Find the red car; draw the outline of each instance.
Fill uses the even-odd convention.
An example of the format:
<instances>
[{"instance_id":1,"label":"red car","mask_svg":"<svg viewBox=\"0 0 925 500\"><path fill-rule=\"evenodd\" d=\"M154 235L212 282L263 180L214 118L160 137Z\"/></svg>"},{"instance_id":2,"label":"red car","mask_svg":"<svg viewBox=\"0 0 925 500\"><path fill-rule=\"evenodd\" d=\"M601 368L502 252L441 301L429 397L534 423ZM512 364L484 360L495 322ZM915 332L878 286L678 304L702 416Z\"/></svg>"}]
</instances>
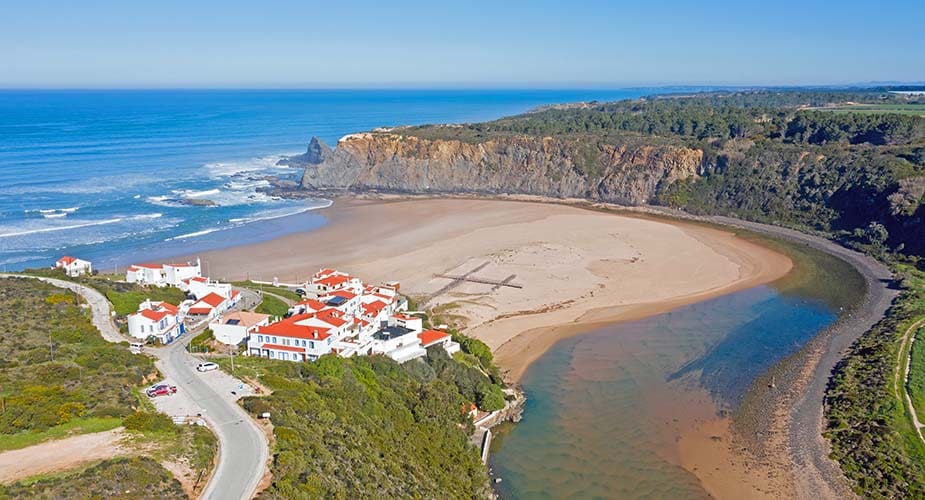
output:
<instances>
[{"instance_id":1,"label":"red car","mask_svg":"<svg viewBox=\"0 0 925 500\"><path fill-rule=\"evenodd\" d=\"M147 396L151 398L162 396L168 396L177 393L177 387L172 385L164 384L158 384L147 389L146 392Z\"/></svg>"}]
</instances>

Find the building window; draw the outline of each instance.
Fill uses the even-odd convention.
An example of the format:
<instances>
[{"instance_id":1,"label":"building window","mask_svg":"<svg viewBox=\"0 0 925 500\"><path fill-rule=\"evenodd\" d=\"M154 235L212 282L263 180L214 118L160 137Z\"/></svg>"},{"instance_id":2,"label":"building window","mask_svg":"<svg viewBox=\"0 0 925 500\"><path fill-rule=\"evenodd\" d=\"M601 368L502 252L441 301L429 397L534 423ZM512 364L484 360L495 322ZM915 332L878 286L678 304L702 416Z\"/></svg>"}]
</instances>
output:
<instances>
[{"instance_id":1,"label":"building window","mask_svg":"<svg viewBox=\"0 0 925 500\"><path fill-rule=\"evenodd\" d=\"M263 337L262 335L258 335L257 338L258 343L262 343L263 341Z\"/></svg>"},{"instance_id":2,"label":"building window","mask_svg":"<svg viewBox=\"0 0 925 500\"><path fill-rule=\"evenodd\" d=\"M304 347L306 347L306 341L303 339L301 342L301 346Z\"/></svg>"},{"instance_id":3,"label":"building window","mask_svg":"<svg viewBox=\"0 0 925 500\"><path fill-rule=\"evenodd\" d=\"M309 348L311 349L315 349L315 345L313 341L310 341L309 344Z\"/></svg>"},{"instance_id":4,"label":"building window","mask_svg":"<svg viewBox=\"0 0 925 500\"><path fill-rule=\"evenodd\" d=\"M275 358L275 352L271 350L272 351L268 351L269 355L269 358Z\"/></svg>"},{"instance_id":5,"label":"building window","mask_svg":"<svg viewBox=\"0 0 925 500\"><path fill-rule=\"evenodd\" d=\"M280 352L279 355L279 359L283 360L287 360L288 356L287 353L283 352Z\"/></svg>"}]
</instances>

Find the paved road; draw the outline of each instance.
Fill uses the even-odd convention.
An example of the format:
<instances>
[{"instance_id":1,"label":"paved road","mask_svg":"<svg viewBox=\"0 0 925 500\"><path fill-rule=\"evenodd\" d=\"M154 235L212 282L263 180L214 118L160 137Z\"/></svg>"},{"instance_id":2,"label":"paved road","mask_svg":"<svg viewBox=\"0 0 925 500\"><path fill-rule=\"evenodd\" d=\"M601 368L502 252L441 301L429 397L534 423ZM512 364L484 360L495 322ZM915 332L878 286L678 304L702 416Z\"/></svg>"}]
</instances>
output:
<instances>
[{"instance_id":1,"label":"paved road","mask_svg":"<svg viewBox=\"0 0 925 500\"><path fill-rule=\"evenodd\" d=\"M218 464L201 498L220 500L249 499L253 497L257 486L264 473L268 457L268 444L263 433L245 411L236 404L232 395L221 395L207 384L208 378L199 376L194 367L200 362L186 351L186 346L195 335L187 334L172 345L152 351L163 361L160 365L165 376L173 380L182 391L205 411L203 415L219 440L220 448ZM92 321L107 341L120 342L129 340L116 329L111 319L111 305L104 295L89 287L71 282L57 279L0 273L0 277L19 277L37 279L61 288L71 290L83 296L91 308Z\"/></svg>"},{"instance_id":2,"label":"paved road","mask_svg":"<svg viewBox=\"0 0 925 500\"><path fill-rule=\"evenodd\" d=\"M246 499L253 497L256 488L264 473L268 457L268 444L262 431L243 409L236 404L232 395L219 393L207 383L208 379L196 371L195 367L200 361L186 352L186 345L194 336L188 335L158 353L162 361L160 365L164 375L176 382L178 388L205 410L203 415L220 441L219 463L201 498L221 500Z\"/></svg>"},{"instance_id":3,"label":"paved road","mask_svg":"<svg viewBox=\"0 0 925 500\"><path fill-rule=\"evenodd\" d=\"M130 340L127 336L121 334L112 321L111 306L107 298L101 293L93 288L72 282L58 279L15 274L4 274L0 273L0 277L13 277L37 279L57 287L67 289L79 294L87 301L91 308L92 323L98 329L105 340L116 343Z\"/></svg>"}]
</instances>

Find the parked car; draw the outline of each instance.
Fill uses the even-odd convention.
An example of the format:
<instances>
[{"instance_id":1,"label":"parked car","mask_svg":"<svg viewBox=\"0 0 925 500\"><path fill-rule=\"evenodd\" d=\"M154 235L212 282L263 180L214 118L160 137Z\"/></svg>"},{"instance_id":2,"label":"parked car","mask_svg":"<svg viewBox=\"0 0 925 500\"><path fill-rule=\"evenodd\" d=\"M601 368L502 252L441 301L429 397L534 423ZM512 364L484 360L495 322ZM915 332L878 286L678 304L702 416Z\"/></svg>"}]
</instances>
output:
<instances>
[{"instance_id":1,"label":"parked car","mask_svg":"<svg viewBox=\"0 0 925 500\"><path fill-rule=\"evenodd\" d=\"M201 363L196 367L197 371L202 372L206 372L216 370L219 368L219 365L213 362L204 362L206 363Z\"/></svg>"},{"instance_id":2,"label":"parked car","mask_svg":"<svg viewBox=\"0 0 925 500\"><path fill-rule=\"evenodd\" d=\"M157 384L150 387L146 390L146 395L151 398L162 396L168 396L177 393L177 387L172 385L166 384Z\"/></svg>"},{"instance_id":3,"label":"parked car","mask_svg":"<svg viewBox=\"0 0 925 500\"><path fill-rule=\"evenodd\" d=\"M139 354L143 352L144 348L144 344L143 343L139 343L135 342L137 343L130 343L130 352L134 353L135 354Z\"/></svg>"}]
</instances>

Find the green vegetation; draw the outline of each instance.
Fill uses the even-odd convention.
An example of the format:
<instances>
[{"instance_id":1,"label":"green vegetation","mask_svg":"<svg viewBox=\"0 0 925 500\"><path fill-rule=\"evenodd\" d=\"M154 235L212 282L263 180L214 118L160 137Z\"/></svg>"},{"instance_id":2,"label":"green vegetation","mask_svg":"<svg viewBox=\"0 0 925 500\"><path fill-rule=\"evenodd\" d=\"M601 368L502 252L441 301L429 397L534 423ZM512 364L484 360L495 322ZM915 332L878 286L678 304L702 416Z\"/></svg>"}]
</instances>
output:
<instances>
[{"instance_id":1,"label":"green vegetation","mask_svg":"<svg viewBox=\"0 0 925 500\"><path fill-rule=\"evenodd\" d=\"M906 114L920 116L925 116L925 103L910 103L906 104L851 104L830 106L815 109L822 111L828 111L840 113L870 113L874 114L893 113Z\"/></svg>"},{"instance_id":2,"label":"green vegetation","mask_svg":"<svg viewBox=\"0 0 925 500\"><path fill-rule=\"evenodd\" d=\"M560 138L590 186L598 185L606 174L604 155L593 155L607 146L630 148L666 144L702 150L700 176L659 185L654 202L700 214L720 214L827 233L850 245L871 245L925 257L925 226L918 222L925 214L925 118L895 110L924 104L915 98L877 91L774 91L714 93L556 107L490 122L455 126L425 126L404 128L401 133L432 139L453 139L476 143L503 136L550 136ZM858 103L874 106L883 112L834 112L809 109L847 103Z\"/></svg>"},{"instance_id":3,"label":"green vegetation","mask_svg":"<svg viewBox=\"0 0 925 500\"><path fill-rule=\"evenodd\" d=\"M122 425L122 419L115 417L81 417L72 419L66 423L54 426L44 431L32 432L21 432L14 434L0 434L0 452L28 447L45 441L67 437L71 435L101 432L113 429Z\"/></svg>"},{"instance_id":4,"label":"green vegetation","mask_svg":"<svg viewBox=\"0 0 925 500\"><path fill-rule=\"evenodd\" d=\"M211 329L207 329L193 338L188 345L189 351L192 352L206 352L214 341L214 336Z\"/></svg>"},{"instance_id":5,"label":"green vegetation","mask_svg":"<svg viewBox=\"0 0 925 500\"><path fill-rule=\"evenodd\" d=\"M281 317L285 316L288 312L289 306L284 302L278 298L265 292L262 296L262 301L259 306L254 311L258 313L268 314L272 316Z\"/></svg>"},{"instance_id":6,"label":"green vegetation","mask_svg":"<svg viewBox=\"0 0 925 500\"><path fill-rule=\"evenodd\" d=\"M58 269L31 269L24 272L31 275L48 277L76 282L93 288L105 295L112 304L117 315L124 316L136 312L140 303L147 299L154 301L166 301L172 304L177 305L187 298L185 293L175 287L168 287L144 286L132 283L117 281L106 275L69 277Z\"/></svg>"},{"instance_id":7,"label":"green vegetation","mask_svg":"<svg viewBox=\"0 0 925 500\"><path fill-rule=\"evenodd\" d=\"M104 498L132 500L139 498L183 499L187 498L179 482L155 461L147 457L135 457L108 460L75 473L63 474L28 482L23 482L6 486L0 486L0 498L71 499Z\"/></svg>"},{"instance_id":8,"label":"green vegetation","mask_svg":"<svg viewBox=\"0 0 925 500\"><path fill-rule=\"evenodd\" d=\"M885 318L856 342L847 356L835 367L826 396L826 435L832 443L832 456L840 463L845 474L855 482L857 492L867 498L920 498L925 496L925 449L914 428L902 396L903 384L895 379L898 358L904 359L899 352L903 335L915 322L925 316L925 274L909 263L897 263L896 270L903 278L903 292Z\"/></svg>"},{"instance_id":9,"label":"green vegetation","mask_svg":"<svg viewBox=\"0 0 925 500\"><path fill-rule=\"evenodd\" d=\"M188 464L197 481L206 477L217 448L215 437L206 428L174 425L165 415L134 411L139 406L150 407L151 403L140 397L136 389L156 371L150 357L130 353L126 345L106 342L88 319L89 311L79 306L76 295L34 279L24 278L1 278L0 283L0 331L16 333L0 336L0 451L23 448L48 440L76 434L106 431L124 425L148 456ZM23 481L0 489L0 497L91 498L95 495L120 498L157 497L185 497L178 483L166 470L148 457L107 461L82 471Z\"/></svg>"},{"instance_id":10,"label":"green vegetation","mask_svg":"<svg viewBox=\"0 0 925 500\"><path fill-rule=\"evenodd\" d=\"M915 335L915 341L912 346L911 353L911 361L907 388L920 421L925 420L925 337L925 326L918 329Z\"/></svg>"},{"instance_id":11,"label":"green vegetation","mask_svg":"<svg viewBox=\"0 0 925 500\"><path fill-rule=\"evenodd\" d=\"M259 381L274 391L270 396L245 398L241 404L253 415L270 412L276 439L272 469L274 482L263 495L269 498L462 498L485 497L490 491L484 466L480 462L478 450L468 443L472 426L464 409L469 402L479 398L481 404L491 407L504 404L502 391L479 370L456 362L440 348L431 348L425 360L416 360L401 365L384 356L366 356L347 359L329 355L313 363L297 363L245 357L235 360L236 372L259 374ZM219 361L227 369L228 359Z\"/></svg>"},{"instance_id":12,"label":"green vegetation","mask_svg":"<svg viewBox=\"0 0 925 500\"><path fill-rule=\"evenodd\" d=\"M151 358L131 354L124 346L105 342L88 318L88 312L77 305L76 296L33 279L19 278L0 279L0 331L17 333L0 336L0 387L3 409L0 413L0 435L44 432L77 419L96 419L119 418L130 414L137 403L132 389L142 383L143 378L155 371ZM82 420L92 430L101 420ZM54 430L50 435L59 436L63 430ZM76 424L72 430L77 431L85 428Z\"/></svg>"},{"instance_id":13,"label":"green vegetation","mask_svg":"<svg viewBox=\"0 0 925 500\"><path fill-rule=\"evenodd\" d=\"M232 282L233 285L239 287L263 292L264 291L295 301L301 300L301 297L296 292L284 287L278 287L270 285L255 283L251 281L240 281L238 282Z\"/></svg>"}]
</instances>

